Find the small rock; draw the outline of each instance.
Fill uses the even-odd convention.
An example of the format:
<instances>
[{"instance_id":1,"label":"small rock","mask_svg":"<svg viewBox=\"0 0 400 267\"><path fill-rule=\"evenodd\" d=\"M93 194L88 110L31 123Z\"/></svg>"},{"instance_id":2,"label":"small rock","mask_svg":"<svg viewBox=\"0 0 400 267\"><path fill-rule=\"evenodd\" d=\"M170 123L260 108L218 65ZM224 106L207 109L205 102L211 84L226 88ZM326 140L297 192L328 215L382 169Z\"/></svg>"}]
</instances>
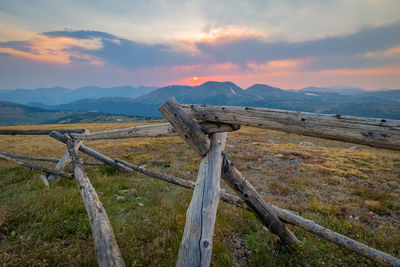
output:
<instances>
[{"instance_id":1,"label":"small rock","mask_svg":"<svg viewBox=\"0 0 400 267\"><path fill-rule=\"evenodd\" d=\"M124 196L116 195L115 196L116 200L121 200L126 198Z\"/></svg>"},{"instance_id":2,"label":"small rock","mask_svg":"<svg viewBox=\"0 0 400 267\"><path fill-rule=\"evenodd\" d=\"M101 191L97 192L97 194L102 196L103 194L104 196L104 192L99 192Z\"/></svg>"},{"instance_id":3,"label":"small rock","mask_svg":"<svg viewBox=\"0 0 400 267\"><path fill-rule=\"evenodd\" d=\"M138 206L143 207L144 205L144 204L139 202L138 205Z\"/></svg>"},{"instance_id":4,"label":"small rock","mask_svg":"<svg viewBox=\"0 0 400 267\"><path fill-rule=\"evenodd\" d=\"M143 198L144 197L136 197L136 200L139 200Z\"/></svg>"},{"instance_id":5,"label":"small rock","mask_svg":"<svg viewBox=\"0 0 400 267\"><path fill-rule=\"evenodd\" d=\"M374 215L374 212L373 211L369 211L369 215L372 215L370 216Z\"/></svg>"},{"instance_id":6,"label":"small rock","mask_svg":"<svg viewBox=\"0 0 400 267\"><path fill-rule=\"evenodd\" d=\"M186 171L186 175L191 175L192 173L192 171Z\"/></svg>"},{"instance_id":7,"label":"small rock","mask_svg":"<svg viewBox=\"0 0 400 267\"><path fill-rule=\"evenodd\" d=\"M231 145L226 145L227 148L233 148L235 146Z\"/></svg>"},{"instance_id":8,"label":"small rock","mask_svg":"<svg viewBox=\"0 0 400 267\"><path fill-rule=\"evenodd\" d=\"M353 146L348 149L353 150L359 149L359 146Z\"/></svg>"},{"instance_id":9,"label":"small rock","mask_svg":"<svg viewBox=\"0 0 400 267\"><path fill-rule=\"evenodd\" d=\"M285 155L281 154L278 154L274 157L281 158Z\"/></svg>"},{"instance_id":10,"label":"small rock","mask_svg":"<svg viewBox=\"0 0 400 267\"><path fill-rule=\"evenodd\" d=\"M314 143L310 142L299 142L299 145L302 146L314 146Z\"/></svg>"},{"instance_id":11,"label":"small rock","mask_svg":"<svg viewBox=\"0 0 400 267\"><path fill-rule=\"evenodd\" d=\"M295 165L297 165L297 160L293 159L294 160L290 160L289 163Z\"/></svg>"},{"instance_id":12,"label":"small rock","mask_svg":"<svg viewBox=\"0 0 400 267\"><path fill-rule=\"evenodd\" d=\"M266 142L270 143L274 143L276 142L272 139L271 139Z\"/></svg>"},{"instance_id":13,"label":"small rock","mask_svg":"<svg viewBox=\"0 0 400 267\"><path fill-rule=\"evenodd\" d=\"M147 166L145 165L140 165L139 167L143 169L146 169Z\"/></svg>"},{"instance_id":14,"label":"small rock","mask_svg":"<svg viewBox=\"0 0 400 267\"><path fill-rule=\"evenodd\" d=\"M353 218L352 214L351 216L350 214L348 217L349 220L352 220Z\"/></svg>"},{"instance_id":15,"label":"small rock","mask_svg":"<svg viewBox=\"0 0 400 267\"><path fill-rule=\"evenodd\" d=\"M128 194L137 193L137 190L135 188L131 188L129 189L125 189L117 191L121 194Z\"/></svg>"},{"instance_id":16,"label":"small rock","mask_svg":"<svg viewBox=\"0 0 400 267\"><path fill-rule=\"evenodd\" d=\"M357 216L353 218L355 219L353 220L358 221L359 219L359 217Z\"/></svg>"}]
</instances>

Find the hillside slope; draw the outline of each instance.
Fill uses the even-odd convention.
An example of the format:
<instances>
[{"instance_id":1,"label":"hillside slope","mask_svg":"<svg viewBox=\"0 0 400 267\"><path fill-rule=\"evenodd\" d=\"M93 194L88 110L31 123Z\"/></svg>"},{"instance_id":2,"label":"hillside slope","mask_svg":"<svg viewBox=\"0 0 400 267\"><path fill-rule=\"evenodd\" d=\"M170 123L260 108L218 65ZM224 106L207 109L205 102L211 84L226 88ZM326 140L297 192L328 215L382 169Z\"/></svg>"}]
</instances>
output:
<instances>
[{"instance_id":1,"label":"hillside slope","mask_svg":"<svg viewBox=\"0 0 400 267\"><path fill-rule=\"evenodd\" d=\"M103 113L95 111L90 111L50 110L34 107L27 106L10 102L0 101L0 125L4 126L7 125L19 125L42 124L69 123L96 122L105 122L128 121L137 121L141 119L125 115L116 115Z\"/></svg>"}]
</instances>

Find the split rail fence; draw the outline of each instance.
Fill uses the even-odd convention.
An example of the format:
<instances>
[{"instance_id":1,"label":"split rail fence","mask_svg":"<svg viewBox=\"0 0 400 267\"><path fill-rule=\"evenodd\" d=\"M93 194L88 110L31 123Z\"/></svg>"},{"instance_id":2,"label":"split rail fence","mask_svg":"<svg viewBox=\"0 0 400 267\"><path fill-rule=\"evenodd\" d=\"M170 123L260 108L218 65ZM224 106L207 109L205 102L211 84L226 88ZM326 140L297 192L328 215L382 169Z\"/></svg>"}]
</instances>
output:
<instances>
[{"instance_id":1,"label":"split rail fence","mask_svg":"<svg viewBox=\"0 0 400 267\"><path fill-rule=\"evenodd\" d=\"M392 256L328 229L296 214L268 203L260 195L227 158L224 149L228 132L240 129L240 125L245 125L328 139L354 143L392 150L400 150L400 121L288 111L259 108L179 104L174 98L170 98L158 109L170 123L88 133L87 129L21 130L0 130L0 134L23 135L49 135L67 145L67 151L61 159L42 158L10 154L0 152L0 158L26 167L43 171L50 174L48 180L59 179L55 177L75 178L88 214L92 230L97 259L100 266L125 266L106 212L97 194L84 170L83 165L108 165L125 172L135 171L173 184L194 190L192 198L186 214L186 221L176 266L210 266L213 241L213 233L219 199L250 211L274 234L287 246L294 246L301 243L285 224L290 224L300 227L329 241L366 257L379 264L390 266L400 266L400 260ZM191 181L145 169L117 158L112 159L84 145L82 141L91 140L122 138L170 136L179 135L195 149L202 157L196 183ZM54 169L41 166L24 160L58 162ZM233 195L220 188L221 176L238 195ZM101 162L83 162L77 154L78 150ZM73 174L64 172L64 167L71 162L73 167Z\"/></svg>"}]
</instances>

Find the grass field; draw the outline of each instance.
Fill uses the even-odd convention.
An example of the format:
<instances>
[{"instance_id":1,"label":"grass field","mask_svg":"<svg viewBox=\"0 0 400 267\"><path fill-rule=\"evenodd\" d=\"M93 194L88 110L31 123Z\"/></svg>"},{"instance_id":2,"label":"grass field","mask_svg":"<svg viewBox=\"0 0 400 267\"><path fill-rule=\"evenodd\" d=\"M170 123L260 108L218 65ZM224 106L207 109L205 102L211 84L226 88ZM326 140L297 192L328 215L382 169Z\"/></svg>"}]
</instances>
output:
<instances>
[{"instance_id":1,"label":"grass field","mask_svg":"<svg viewBox=\"0 0 400 267\"><path fill-rule=\"evenodd\" d=\"M354 149L352 144L244 127L240 131L228 134L226 152L235 165L262 195L267 200L280 207L296 211L302 216L340 233L400 258L400 152L360 146ZM50 188L46 188L39 178L40 173L5 162L0 162L0 263L6 265L29 265L42 266L65 265L97 265L90 225L78 188L73 180L61 180L57 183L51 181ZM86 167L88 175L108 213L122 254L128 266L174 266L176 260L185 221L185 213L191 198L192 191L136 173L129 174L117 171L109 167ZM215 229L212 262L213 266L286 266L290 265L305 266L323 265L330 266L375 266L373 262L341 248L296 227L288 226L303 243L297 248L290 250L282 246L250 212L220 202ZM89 141L84 144L111 157L118 157L134 164L186 179L195 180L201 158L179 137L129 139ZM65 145L46 136L0 136L0 151L4 152L45 157L61 157L66 151ZM134 124L94 124L31 126L11 127L24 129L45 128L88 128L91 132L100 130L127 127ZM313 142L314 146L299 146L300 141ZM225 183L222 187L232 193Z\"/></svg>"}]
</instances>

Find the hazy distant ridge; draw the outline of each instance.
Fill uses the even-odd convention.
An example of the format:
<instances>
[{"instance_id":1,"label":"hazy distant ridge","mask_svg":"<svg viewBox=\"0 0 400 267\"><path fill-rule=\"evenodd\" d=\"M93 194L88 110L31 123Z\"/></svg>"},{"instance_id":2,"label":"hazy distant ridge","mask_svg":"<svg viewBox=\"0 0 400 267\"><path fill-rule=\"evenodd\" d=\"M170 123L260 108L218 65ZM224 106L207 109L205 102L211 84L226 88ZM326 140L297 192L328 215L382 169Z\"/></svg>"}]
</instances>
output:
<instances>
[{"instance_id":1,"label":"hazy distant ridge","mask_svg":"<svg viewBox=\"0 0 400 267\"><path fill-rule=\"evenodd\" d=\"M262 84L256 84L244 90L231 82L207 82L198 86L181 86L177 85L164 87L157 89L147 89L151 91L134 98L121 95L117 97L105 97L97 99L86 98L59 105L46 105L42 103L31 103L31 105L52 110L76 110L97 111L112 114L121 114L133 116L162 117L157 108L171 96L176 97L179 102L184 103L242 106L264 107L278 109L294 110L323 113L395 119L400 119L400 90L391 90L369 91L358 88L324 88L310 87L299 90L286 90Z\"/></svg>"},{"instance_id":2,"label":"hazy distant ridge","mask_svg":"<svg viewBox=\"0 0 400 267\"><path fill-rule=\"evenodd\" d=\"M0 100L13 102L22 104L37 103L37 104L52 105L66 104L70 102L82 99L99 99L105 97L125 97L134 98L148 93L158 88L156 87L152 87L138 86L140 87L125 86L106 88L91 86L83 87L76 89L71 89L60 87L44 88L40 88L32 90L27 89L5 90L0 90Z\"/></svg>"}]
</instances>

